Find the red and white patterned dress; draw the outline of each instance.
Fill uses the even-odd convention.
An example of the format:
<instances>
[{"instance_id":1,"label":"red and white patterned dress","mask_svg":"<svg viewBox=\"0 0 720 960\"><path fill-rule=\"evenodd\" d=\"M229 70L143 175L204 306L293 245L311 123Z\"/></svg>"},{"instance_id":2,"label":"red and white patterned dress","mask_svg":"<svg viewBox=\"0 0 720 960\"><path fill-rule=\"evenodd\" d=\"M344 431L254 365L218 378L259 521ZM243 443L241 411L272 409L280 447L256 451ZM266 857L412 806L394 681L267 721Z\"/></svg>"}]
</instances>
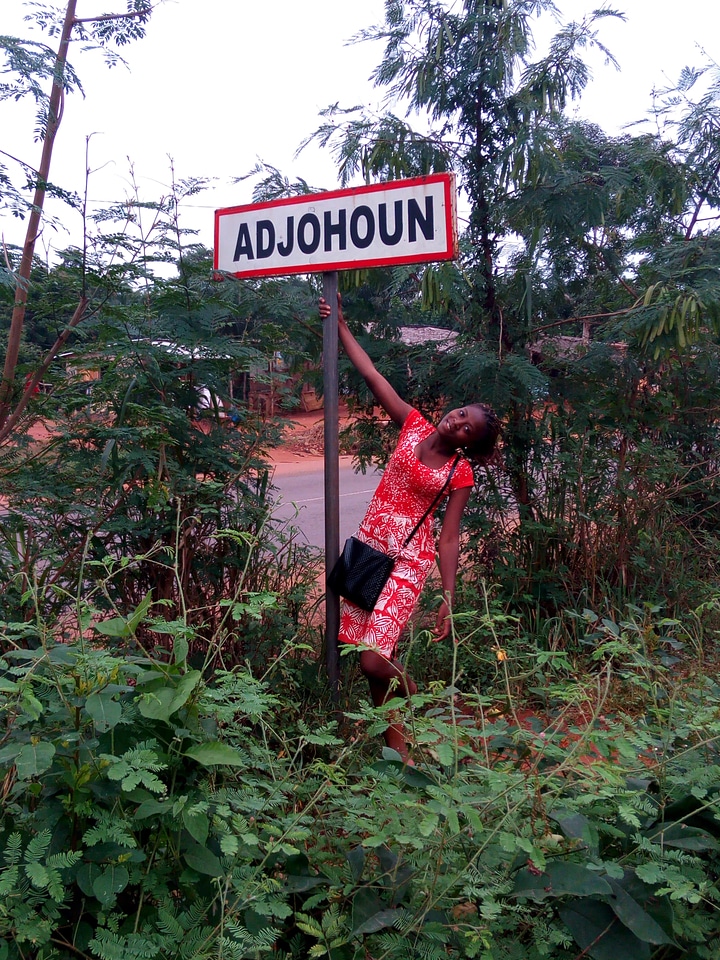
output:
<instances>
[{"instance_id":1,"label":"red and white patterned dress","mask_svg":"<svg viewBox=\"0 0 720 960\"><path fill-rule=\"evenodd\" d=\"M393 658L399 637L409 619L435 558L435 546L431 514L405 548L404 541L443 487L451 468L453 458L436 470L419 462L415 452L419 443L434 432L435 427L414 409L404 421L398 442L356 535L360 539L396 558L394 569L381 594L373 611L368 613L346 600L342 600L339 642L373 648L389 659ZM472 486L474 481L472 469L467 461L460 459L449 485L449 491Z\"/></svg>"}]
</instances>

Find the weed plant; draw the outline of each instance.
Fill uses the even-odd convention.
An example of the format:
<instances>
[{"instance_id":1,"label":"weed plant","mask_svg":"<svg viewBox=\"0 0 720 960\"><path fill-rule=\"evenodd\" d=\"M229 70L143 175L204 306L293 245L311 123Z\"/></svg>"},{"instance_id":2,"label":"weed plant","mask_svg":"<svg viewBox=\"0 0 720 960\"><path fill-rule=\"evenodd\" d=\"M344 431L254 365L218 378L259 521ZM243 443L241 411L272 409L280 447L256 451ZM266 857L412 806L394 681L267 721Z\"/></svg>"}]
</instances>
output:
<instances>
[{"instance_id":1,"label":"weed plant","mask_svg":"<svg viewBox=\"0 0 720 960\"><path fill-rule=\"evenodd\" d=\"M515 695L528 681L529 655L509 642L510 619L497 616L491 603L480 614L488 673L481 685L463 678L460 665L479 638L458 617L447 672L414 700L406 718L414 741L415 768L377 744L396 702L376 711L355 695L340 724L324 699L296 680L303 661L316 662L297 634L265 662L222 668L218 635L201 663L189 663L193 626L150 614L148 602L126 616L111 616L90 597L75 601L82 632L71 642L61 642L38 602L34 622L4 622L0 685L2 709L0 839L0 956L20 960L59 958L332 958L340 960L467 957L488 960L570 960L577 957L711 960L718 953L720 838L720 686L699 676L673 683L685 627L649 608L630 609L623 621L582 611L574 622L597 668L585 681L570 681L563 662L551 659L542 666L546 699L530 712ZM157 632L170 642L151 650L141 638ZM245 599L259 609L272 601L267 596ZM420 632L413 643L416 657L426 642Z\"/></svg>"}]
</instances>

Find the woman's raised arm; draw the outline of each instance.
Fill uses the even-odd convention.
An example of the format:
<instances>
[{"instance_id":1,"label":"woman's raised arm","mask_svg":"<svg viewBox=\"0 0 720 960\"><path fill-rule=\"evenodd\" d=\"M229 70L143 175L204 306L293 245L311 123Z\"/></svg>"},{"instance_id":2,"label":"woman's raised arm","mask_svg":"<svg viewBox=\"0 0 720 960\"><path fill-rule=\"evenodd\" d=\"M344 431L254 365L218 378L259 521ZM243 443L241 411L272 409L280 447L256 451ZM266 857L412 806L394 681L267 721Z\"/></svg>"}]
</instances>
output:
<instances>
[{"instance_id":1,"label":"woman's raised arm","mask_svg":"<svg viewBox=\"0 0 720 960\"><path fill-rule=\"evenodd\" d=\"M412 409L411 405L402 399L386 378L379 373L366 352L357 341L348 327L343 315L341 298L338 293L338 332L341 343L350 361L363 378L378 403L387 413L394 422L402 426ZM319 303L320 316L324 321L331 313L330 305L321 297Z\"/></svg>"}]
</instances>

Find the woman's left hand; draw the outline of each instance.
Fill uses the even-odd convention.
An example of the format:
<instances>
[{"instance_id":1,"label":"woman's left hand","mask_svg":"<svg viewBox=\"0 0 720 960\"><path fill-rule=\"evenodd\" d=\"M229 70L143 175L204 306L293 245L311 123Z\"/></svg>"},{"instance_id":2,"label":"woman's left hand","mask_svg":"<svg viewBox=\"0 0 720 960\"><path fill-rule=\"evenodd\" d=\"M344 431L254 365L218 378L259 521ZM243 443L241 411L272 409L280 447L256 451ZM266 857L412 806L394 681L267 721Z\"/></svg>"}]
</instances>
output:
<instances>
[{"instance_id":1,"label":"woman's left hand","mask_svg":"<svg viewBox=\"0 0 720 960\"><path fill-rule=\"evenodd\" d=\"M450 615L450 611L447 602L443 601L439 607L433 639L436 642L447 639L451 635L452 629Z\"/></svg>"}]
</instances>

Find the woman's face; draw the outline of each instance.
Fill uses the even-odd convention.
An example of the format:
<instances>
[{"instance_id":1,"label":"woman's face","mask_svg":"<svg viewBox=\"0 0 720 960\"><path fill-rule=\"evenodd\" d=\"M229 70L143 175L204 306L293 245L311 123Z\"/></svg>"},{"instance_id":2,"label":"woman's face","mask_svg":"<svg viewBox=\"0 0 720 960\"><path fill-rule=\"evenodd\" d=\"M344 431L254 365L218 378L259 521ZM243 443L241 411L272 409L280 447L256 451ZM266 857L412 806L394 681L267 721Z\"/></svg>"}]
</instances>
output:
<instances>
[{"instance_id":1,"label":"woman's face","mask_svg":"<svg viewBox=\"0 0 720 960\"><path fill-rule=\"evenodd\" d=\"M443 438L449 440L456 447L464 447L473 445L483 438L486 431L486 418L483 409L474 404L454 409L445 414L436 428Z\"/></svg>"}]
</instances>

